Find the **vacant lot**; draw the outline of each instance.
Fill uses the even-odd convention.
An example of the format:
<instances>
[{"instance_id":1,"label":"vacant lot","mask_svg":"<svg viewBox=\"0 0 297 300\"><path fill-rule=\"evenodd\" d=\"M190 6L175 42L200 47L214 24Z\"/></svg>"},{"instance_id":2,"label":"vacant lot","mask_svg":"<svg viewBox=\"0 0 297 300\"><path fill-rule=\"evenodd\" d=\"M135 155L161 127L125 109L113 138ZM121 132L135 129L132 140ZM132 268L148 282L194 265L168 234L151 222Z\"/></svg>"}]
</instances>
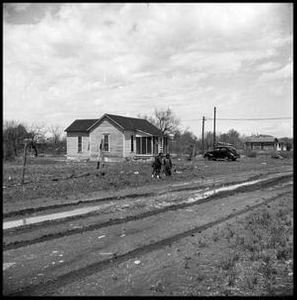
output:
<instances>
[{"instance_id":1,"label":"vacant lot","mask_svg":"<svg viewBox=\"0 0 297 300\"><path fill-rule=\"evenodd\" d=\"M159 180L151 178L151 172L152 170L150 162L138 162L106 163L102 171L96 170L96 162L74 162L68 161L63 157L29 157L27 161L25 177L25 184L21 186L22 167L22 159L12 162L4 163L3 174L3 197L4 211L15 210L33 206L44 205L59 201L70 201L74 199L79 199L96 195L110 195L127 191L142 189L144 191L157 186L161 187L169 184L200 179L209 178L216 176L223 176L230 180L234 178L240 179L241 174L257 175L264 173L272 172L276 170L280 171L292 165L292 159L274 159L265 156L257 158L243 158L235 162L221 161L208 161L198 157L192 161L188 161L182 158L173 159L173 167L174 173L170 178L164 177Z\"/></svg>"},{"instance_id":2,"label":"vacant lot","mask_svg":"<svg viewBox=\"0 0 297 300\"><path fill-rule=\"evenodd\" d=\"M67 162L62 158L29 158L24 185L20 185L22 166L22 161L5 164L3 184L5 221L58 212L95 205L96 210L88 214L33 224L3 231L4 261L4 295L15 295L97 296L104 295L160 295L231 296L292 295L293 287L293 214L292 159L274 159L262 156L258 158L243 158L235 162L204 160L198 157L193 161L174 159L174 172L171 178L164 177L159 180L151 178L151 166L149 162L127 162L119 164L107 164L102 172L96 171L96 163ZM250 181L250 187L219 193L202 201L192 202L200 195L224 186ZM17 212L27 207L27 211Z\"/></svg>"}]
</instances>

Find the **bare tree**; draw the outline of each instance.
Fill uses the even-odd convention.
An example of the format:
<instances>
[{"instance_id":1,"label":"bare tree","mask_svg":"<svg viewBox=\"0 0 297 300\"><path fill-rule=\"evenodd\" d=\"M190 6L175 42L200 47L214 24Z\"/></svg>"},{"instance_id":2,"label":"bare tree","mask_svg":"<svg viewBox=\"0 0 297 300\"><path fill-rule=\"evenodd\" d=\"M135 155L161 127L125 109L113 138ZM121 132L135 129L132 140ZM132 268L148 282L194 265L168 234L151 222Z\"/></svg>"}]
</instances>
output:
<instances>
[{"instance_id":1,"label":"bare tree","mask_svg":"<svg viewBox=\"0 0 297 300\"><path fill-rule=\"evenodd\" d=\"M52 125L48 127L48 132L50 132L52 136L51 138L54 144L57 144L59 142L60 138L61 135L63 131L61 127L58 125Z\"/></svg>"},{"instance_id":2,"label":"bare tree","mask_svg":"<svg viewBox=\"0 0 297 300\"><path fill-rule=\"evenodd\" d=\"M29 135L29 147L31 147L33 149L35 157L36 156L38 156L38 147L37 145L44 139L45 131L45 124L43 123L34 123L30 126L29 126L27 130Z\"/></svg>"},{"instance_id":3,"label":"bare tree","mask_svg":"<svg viewBox=\"0 0 297 300\"><path fill-rule=\"evenodd\" d=\"M150 116L150 117L146 115L142 116L138 115L138 117L143 118L147 120L160 129L164 134L168 134L170 133L174 134L178 129L179 124L180 126L180 120L175 114L172 109L168 108L165 110L155 108L154 116Z\"/></svg>"},{"instance_id":4,"label":"bare tree","mask_svg":"<svg viewBox=\"0 0 297 300\"><path fill-rule=\"evenodd\" d=\"M179 125L180 125L180 120L170 108L167 108L167 110L161 110L155 109L155 115L156 123L158 124L158 128L165 134L173 133L177 130Z\"/></svg>"}]
</instances>

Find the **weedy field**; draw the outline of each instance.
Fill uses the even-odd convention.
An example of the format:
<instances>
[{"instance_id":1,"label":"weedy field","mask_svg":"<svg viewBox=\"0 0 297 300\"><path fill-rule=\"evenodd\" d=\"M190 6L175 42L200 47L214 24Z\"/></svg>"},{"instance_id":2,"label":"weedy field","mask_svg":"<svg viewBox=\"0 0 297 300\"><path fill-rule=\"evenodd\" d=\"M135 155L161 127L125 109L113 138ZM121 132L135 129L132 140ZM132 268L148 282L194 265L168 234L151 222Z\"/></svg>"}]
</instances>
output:
<instances>
[{"instance_id":1,"label":"weedy field","mask_svg":"<svg viewBox=\"0 0 297 300\"><path fill-rule=\"evenodd\" d=\"M293 162L292 158L276 159L265 155L253 158L243 157L236 161L210 161L197 157L191 161L177 157L173 159L173 176L156 179L151 177L152 168L150 162L140 162L106 163L102 171L96 170L96 162L81 162L67 161L62 157L29 157L26 169L25 184L21 185L22 173L22 160L4 163L3 174L3 206L4 214L27 208L46 206L95 197L116 196L116 201L100 213L107 220L120 220L121 224L113 223L93 229L93 222L104 222L96 215L77 220L84 233L73 231L72 227L66 236L61 235L68 227L69 223L58 222L50 227L48 223L22 231L15 230L16 242L32 241L32 245L6 251L6 259L9 263L14 255L20 263L7 270L13 277L12 282L32 276L47 263L48 257L41 255L36 263L27 259L27 255L40 255L40 246L55 252L58 243L69 262L56 268L60 288L46 286L36 287L36 292L50 292L56 295L162 295L189 296L287 296L293 294L293 195L292 180ZM187 197L192 196L193 190L186 188L193 187L198 190L203 186L209 188L262 178L267 178L269 174L277 177L275 181L266 184L253 186L249 189L218 195L204 202L194 203L174 209L152 208L151 203L160 202L178 192L186 193ZM104 253L121 253L117 257L124 257L123 262L110 260L107 268L93 272L92 260L96 266L98 249L107 249ZM42 245L33 241L40 232L47 238ZM89 276L77 271L73 272L72 268L77 269L77 263L81 263L81 267ZM147 204L149 215L142 215L143 204ZM118 195L130 194L125 204ZM51 227L58 232L56 237L50 234ZM221 220L204 229L200 228L217 220ZM129 256L134 250L141 251L134 257ZM152 191L152 195L146 197L138 196ZM70 281L64 274L75 274ZM8 285L7 292L15 289L14 285ZM195 233L187 233L189 229L196 228ZM124 220L131 214L135 219ZM283 176L287 182L277 181ZM47 213L55 211L51 206ZM27 263L32 269L22 266ZM169 237L171 242L163 244ZM161 247L150 248L153 244ZM138 258L141 263L134 265ZM71 227L76 220L71 219ZM82 243L82 238L90 242ZM34 216L37 210L30 211ZM180 237L185 231L187 235ZM125 248L129 245L129 253ZM92 266L87 269L85 264Z\"/></svg>"},{"instance_id":2,"label":"weedy field","mask_svg":"<svg viewBox=\"0 0 297 300\"><path fill-rule=\"evenodd\" d=\"M193 287L190 294L194 295L245 296L267 296L292 295L293 287L293 202L291 196L285 196L238 219L228 223L219 228L214 228L205 233L205 237L199 241L198 247L200 260L203 256L208 257L208 266L211 270L211 273L200 271L197 268L198 281L205 281L208 288L204 291L198 290ZM190 261L192 265L196 265L197 256L193 256Z\"/></svg>"},{"instance_id":3,"label":"weedy field","mask_svg":"<svg viewBox=\"0 0 297 300\"><path fill-rule=\"evenodd\" d=\"M23 205L35 199L40 199L40 204L44 203L44 198L48 201L51 199L59 199L78 198L93 192L107 191L109 192L118 191L123 189L147 187L151 185L165 185L169 183L188 181L196 179L210 178L215 175L226 175L226 177L242 172L265 172L286 166L292 165L292 159L274 159L269 157L249 158L243 158L235 162L229 161L207 161L200 157L196 157L193 161L189 161L184 158L173 158L173 174L170 178L164 176L159 180L151 178L152 167L150 162L137 161L139 162L106 163L101 171L96 170L96 162L80 162L68 161L63 157L28 157L26 167L24 184L21 184L23 166L23 162L21 158L12 162L5 162L3 165L3 206L21 203Z\"/></svg>"}]
</instances>

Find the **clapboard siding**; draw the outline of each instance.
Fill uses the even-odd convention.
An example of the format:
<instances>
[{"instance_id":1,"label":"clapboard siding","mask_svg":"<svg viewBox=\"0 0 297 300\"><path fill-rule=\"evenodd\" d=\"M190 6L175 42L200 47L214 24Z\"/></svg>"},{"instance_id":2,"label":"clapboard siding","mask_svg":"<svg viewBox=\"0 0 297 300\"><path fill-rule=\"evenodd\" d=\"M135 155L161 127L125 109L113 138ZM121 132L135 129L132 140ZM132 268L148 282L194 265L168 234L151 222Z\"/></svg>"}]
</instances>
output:
<instances>
[{"instance_id":1,"label":"clapboard siding","mask_svg":"<svg viewBox=\"0 0 297 300\"><path fill-rule=\"evenodd\" d=\"M67 133L67 156L84 158L88 158L89 154L89 137L87 133L77 132L76 133L72 132L71 133ZM78 137L81 136L82 138L82 151L80 152L78 152Z\"/></svg>"},{"instance_id":2,"label":"clapboard siding","mask_svg":"<svg viewBox=\"0 0 297 300\"><path fill-rule=\"evenodd\" d=\"M131 157L135 156L136 152L136 141L135 132L133 131L125 131L124 136L124 157ZM133 152L131 152L131 137L133 134L133 143L134 147L133 148Z\"/></svg>"},{"instance_id":3,"label":"clapboard siding","mask_svg":"<svg viewBox=\"0 0 297 300\"><path fill-rule=\"evenodd\" d=\"M123 134L119 129L114 126L107 120L105 120L98 126L91 131L90 136L90 143L91 159L93 159L98 156L99 147L101 139L102 139L104 134L109 134L110 136L110 151L106 152L105 151L105 156L108 157L123 157Z\"/></svg>"}]
</instances>

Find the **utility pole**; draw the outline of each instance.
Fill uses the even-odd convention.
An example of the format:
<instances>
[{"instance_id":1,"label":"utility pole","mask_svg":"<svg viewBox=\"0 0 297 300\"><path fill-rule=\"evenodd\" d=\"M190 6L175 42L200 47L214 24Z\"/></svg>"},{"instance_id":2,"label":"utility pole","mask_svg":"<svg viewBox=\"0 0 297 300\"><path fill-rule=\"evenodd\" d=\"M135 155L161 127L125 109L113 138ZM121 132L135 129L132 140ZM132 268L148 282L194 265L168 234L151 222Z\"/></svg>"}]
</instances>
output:
<instances>
[{"instance_id":1,"label":"utility pole","mask_svg":"<svg viewBox=\"0 0 297 300\"><path fill-rule=\"evenodd\" d=\"M204 153L204 130L205 116L203 116L202 123L202 156Z\"/></svg>"},{"instance_id":2,"label":"utility pole","mask_svg":"<svg viewBox=\"0 0 297 300\"><path fill-rule=\"evenodd\" d=\"M216 107L214 107L214 123L213 138L213 149L215 148L216 142Z\"/></svg>"}]
</instances>

